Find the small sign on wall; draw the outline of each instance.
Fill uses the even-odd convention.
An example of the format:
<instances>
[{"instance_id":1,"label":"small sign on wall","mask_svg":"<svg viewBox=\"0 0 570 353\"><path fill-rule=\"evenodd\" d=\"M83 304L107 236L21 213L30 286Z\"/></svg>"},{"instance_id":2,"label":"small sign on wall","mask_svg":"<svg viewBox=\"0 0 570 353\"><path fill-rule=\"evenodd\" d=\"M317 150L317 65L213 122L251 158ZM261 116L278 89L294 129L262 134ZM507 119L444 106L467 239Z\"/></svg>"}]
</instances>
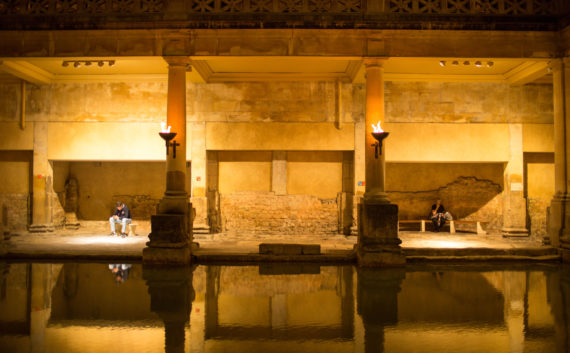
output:
<instances>
[{"instance_id":1,"label":"small sign on wall","mask_svg":"<svg viewBox=\"0 0 570 353\"><path fill-rule=\"evenodd\" d=\"M365 186L365 181L358 181L358 186Z\"/></svg>"},{"instance_id":2,"label":"small sign on wall","mask_svg":"<svg viewBox=\"0 0 570 353\"><path fill-rule=\"evenodd\" d=\"M521 183L511 183L511 188L510 186L511 191L523 191L523 184Z\"/></svg>"}]
</instances>

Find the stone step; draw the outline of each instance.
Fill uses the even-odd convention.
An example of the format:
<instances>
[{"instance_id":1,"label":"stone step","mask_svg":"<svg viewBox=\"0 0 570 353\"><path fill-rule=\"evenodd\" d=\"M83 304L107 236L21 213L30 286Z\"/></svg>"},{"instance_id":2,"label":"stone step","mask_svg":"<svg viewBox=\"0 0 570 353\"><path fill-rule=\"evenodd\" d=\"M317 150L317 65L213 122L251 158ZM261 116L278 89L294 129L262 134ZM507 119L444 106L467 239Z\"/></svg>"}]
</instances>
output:
<instances>
[{"instance_id":1,"label":"stone step","mask_svg":"<svg viewBox=\"0 0 570 353\"><path fill-rule=\"evenodd\" d=\"M488 257L516 256L532 258L533 257L555 257L559 256L558 249L552 247L530 248L476 248L402 248L403 252L406 258L421 257L467 257L471 256Z\"/></svg>"},{"instance_id":2,"label":"stone step","mask_svg":"<svg viewBox=\"0 0 570 353\"><path fill-rule=\"evenodd\" d=\"M259 246L259 254L272 255L283 255L287 256L292 255L319 255L321 251L320 244L302 244L280 243L260 243Z\"/></svg>"}]
</instances>

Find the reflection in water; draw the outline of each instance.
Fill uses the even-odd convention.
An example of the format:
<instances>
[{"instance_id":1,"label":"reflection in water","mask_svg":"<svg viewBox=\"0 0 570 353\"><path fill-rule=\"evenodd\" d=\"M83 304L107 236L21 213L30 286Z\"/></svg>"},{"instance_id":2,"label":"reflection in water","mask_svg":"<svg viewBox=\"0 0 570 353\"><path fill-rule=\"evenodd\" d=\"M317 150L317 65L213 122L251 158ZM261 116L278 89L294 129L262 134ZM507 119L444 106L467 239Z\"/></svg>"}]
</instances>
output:
<instances>
[{"instance_id":1,"label":"reflection in water","mask_svg":"<svg viewBox=\"0 0 570 353\"><path fill-rule=\"evenodd\" d=\"M128 279L129 272L132 265L130 264L109 264L109 269L112 273L114 277L117 284L121 284L122 283Z\"/></svg>"},{"instance_id":2,"label":"reflection in water","mask_svg":"<svg viewBox=\"0 0 570 353\"><path fill-rule=\"evenodd\" d=\"M0 352L165 352L169 353L262 352L454 352L567 353L569 348L570 288L570 272L568 268L542 267L527 269L486 268L482 271L468 267L443 267L392 269L358 269L348 266L293 265L168 267L77 263L55 264L16 264L0 263Z\"/></svg>"}]
</instances>

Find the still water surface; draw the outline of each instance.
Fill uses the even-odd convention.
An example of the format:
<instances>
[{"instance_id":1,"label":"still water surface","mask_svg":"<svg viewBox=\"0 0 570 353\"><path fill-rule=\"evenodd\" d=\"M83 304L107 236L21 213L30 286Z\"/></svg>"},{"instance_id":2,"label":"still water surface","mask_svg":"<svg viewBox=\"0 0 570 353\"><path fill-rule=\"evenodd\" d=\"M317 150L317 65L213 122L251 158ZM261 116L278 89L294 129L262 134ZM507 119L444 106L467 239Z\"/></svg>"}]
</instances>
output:
<instances>
[{"instance_id":1,"label":"still water surface","mask_svg":"<svg viewBox=\"0 0 570 353\"><path fill-rule=\"evenodd\" d=\"M460 267L446 266L412 267L396 270L362 270L351 266L283 265L247 266L199 266L176 269L145 267L139 264L69 263L62 264L30 263L0 263L0 352L83 352L87 353L158 352L395 352L456 352L567 353L569 348L570 292L570 273L556 266L524 267Z\"/></svg>"}]
</instances>

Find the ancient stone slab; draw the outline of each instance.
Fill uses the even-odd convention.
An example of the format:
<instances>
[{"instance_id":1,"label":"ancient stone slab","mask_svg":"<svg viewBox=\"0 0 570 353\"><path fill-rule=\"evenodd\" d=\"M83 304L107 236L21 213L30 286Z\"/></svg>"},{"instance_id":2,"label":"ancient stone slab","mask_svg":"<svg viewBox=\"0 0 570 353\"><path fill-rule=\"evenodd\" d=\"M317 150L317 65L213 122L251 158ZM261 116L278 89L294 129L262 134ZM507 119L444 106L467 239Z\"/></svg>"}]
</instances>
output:
<instances>
[{"instance_id":1,"label":"ancient stone slab","mask_svg":"<svg viewBox=\"0 0 570 353\"><path fill-rule=\"evenodd\" d=\"M261 243L259 246L259 254L280 255L316 255L320 254L320 244L295 244L273 243Z\"/></svg>"}]
</instances>

